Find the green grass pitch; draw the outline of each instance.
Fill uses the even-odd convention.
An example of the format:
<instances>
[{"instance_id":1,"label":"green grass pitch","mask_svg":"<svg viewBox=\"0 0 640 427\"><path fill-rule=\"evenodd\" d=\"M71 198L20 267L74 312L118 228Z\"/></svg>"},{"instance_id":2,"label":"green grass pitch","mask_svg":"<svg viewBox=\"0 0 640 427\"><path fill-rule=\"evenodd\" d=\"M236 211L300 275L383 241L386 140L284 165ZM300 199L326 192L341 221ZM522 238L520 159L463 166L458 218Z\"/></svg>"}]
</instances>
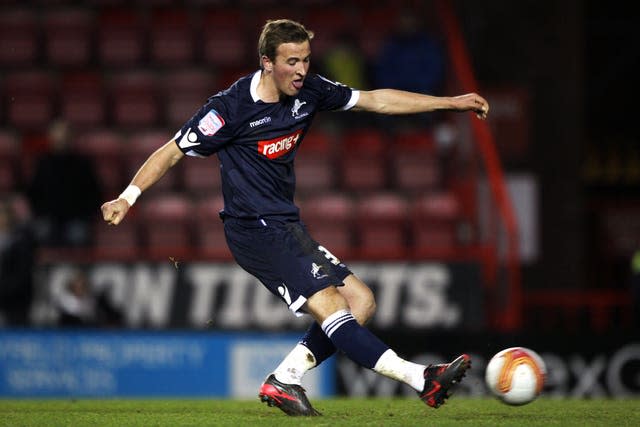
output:
<instances>
[{"instance_id":1,"label":"green grass pitch","mask_svg":"<svg viewBox=\"0 0 640 427\"><path fill-rule=\"evenodd\" d=\"M451 399L447 404L436 410L427 407L416 399L397 398L345 399L330 399L313 401L314 406L323 413L323 417L305 418L288 417L275 408L270 408L258 401L224 400L96 400L92 399L70 400L0 400L0 426L226 426L418 426L427 425L450 426L640 426L640 399L597 399L581 400L541 398L530 404L519 407L509 407L493 399L484 398L478 399L460 397Z\"/></svg>"}]
</instances>

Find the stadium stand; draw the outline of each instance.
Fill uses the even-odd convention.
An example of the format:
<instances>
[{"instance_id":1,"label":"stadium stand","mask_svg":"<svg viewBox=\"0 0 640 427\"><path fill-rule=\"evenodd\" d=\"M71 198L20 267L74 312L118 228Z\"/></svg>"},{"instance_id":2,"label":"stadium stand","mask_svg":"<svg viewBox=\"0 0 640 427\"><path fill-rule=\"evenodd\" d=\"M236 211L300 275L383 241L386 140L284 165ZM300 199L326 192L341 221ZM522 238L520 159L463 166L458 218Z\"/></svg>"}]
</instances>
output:
<instances>
[{"instance_id":1,"label":"stadium stand","mask_svg":"<svg viewBox=\"0 0 640 427\"><path fill-rule=\"evenodd\" d=\"M146 46L145 35L147 28L142 16L135 11L124 6L113 6L100 10L98 15L97 44L98 55L101 65L108 67L134 67L140 65L145 57Z\"/></svg>"},{"instance_id":2,"label":"stadium stand","mask_svg":"<svg viewBox=\"0 0 640 427\"><path fill-rule=\"evenodd\" d=\"M151 15L149 48L150 52L150 59L152 63L162 66L182 66L193 62L195 53L194 38L192 20L189 15L189 11L184 8L170 7L160 7L153 10Z\"/></svg>"},{"instance_id":3,"label":"stadium stand","mask_svg":"<svg viewBox=\"0 0 640 427\"><path fill-rule=\"evenodd\" d=\"M387 145L384 134L375 127L368 128L358 128L346 129L342 135L341 154L339 164L342 187L347 191L356 192L368 192L384 190L387 183L387 172L386 153Z\"/></svg>"},{"instance_id":4,"label":"stadium stand","mask_svg":"<svg viewBox=\"0 0 640 427\"><path fill-rule=\"evenodd\" d=\"M388 259L402 259L408 254L407 235L407 222L408 204L404 197L396 193L388 193L375 193L363 196L357 200L355 209L358 220L355 224L358 239L357 243L359 256L365 259L373 257L374 259L383 256Z\"/></svg>"},{"instance_id":5,"label":"stadium stand","mask_svg":"<svg viewBox=\"0 0 640 427\"><path fill-rule=\"evenodd\" d=\"M147 198L140 208L140 229L144 245L144 254L151 259L164 260L171 258L178 260L187 257L193 244L191 232L192 203L187 197L180 193L163 193L163 194Z\"/></svg>"},{"instance_id":6,"label":"stadium stand","mask_svg":"<svg viewBox=\"0 0 640 427\"><path fill-rule=\"evenodd\" d=\"M76 127L100 127L106 122L107 114L107 108L104 101L106 94L102 74L92 70L90 71L75 71L66 73L60 77L60 94L59 105L61 116L65 117L69 123Z\"/></svg>"},{"instance_id":7,"label":"stadium stand","mask_svg":"<svg viewBox=\"0 0 640 427\"><path fill-rule=\"evenodd\" d=\"M92 58L93 16L88 10L79 8L49 9L44 16L45 52L47 63L53 66L70 67L80 67L87 66Z\"/></svg>"},{"instance_id":8,"label":"stadium stand","mask_svg":"<svg viewBox=\"0 0 640 427\"><path fill-rule=\"evenodd\" d=\"M0 66L4 67L12 68L31 65L36 61L39 51L38 40L39 34L36 16L28 8L16 8L2 11L0 15Z\"/></svg>"},{"instance_id":9,"label":"stadium stand","mask_svg":"<svg viewBox=\"0 0 640 427\"><path fill-rule=\"evenodd\" d=\"M338 258L343 258L352 255L355 247L353 223L354 219L354 201L350 196L339 192L328 192L330 193L312 195L305 199L298 200L298 204L301 210L302 219L314 239L322 243Z\"/></svg>"}]
</instances>

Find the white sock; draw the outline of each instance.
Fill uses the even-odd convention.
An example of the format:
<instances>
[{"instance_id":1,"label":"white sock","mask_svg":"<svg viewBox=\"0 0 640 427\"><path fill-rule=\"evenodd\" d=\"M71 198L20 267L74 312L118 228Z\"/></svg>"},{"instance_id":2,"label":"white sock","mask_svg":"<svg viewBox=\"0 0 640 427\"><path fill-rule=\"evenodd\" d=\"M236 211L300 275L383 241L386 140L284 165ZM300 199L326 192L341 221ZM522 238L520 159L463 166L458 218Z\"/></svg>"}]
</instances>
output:
<instances>
[{"instance_id":1,"label":"white sock","mask_svg":"<svg viewBox=\"0 0 640 427\"><path fill-rule=\"evenodd\" d=\"M419 392L423 390L425 381L423 375L426 367L400 358L393 350L390 349L383 353L376 363L373 369L376 372L388 377L402 382L407 384Z\"/></svg>"},{"instance_id":2,"label":"white sock","mask_svg":"<svg viewBox=\"0 0 640 427\"><path fill-rule=\"evenodd\" d=\"M316 359L312 352L305 346L301 344L297 344L293 349L283 360L273 373L278 381L288 384L301 384L301 379L306 372L316 366Z\"/></svg>"}]
</instances>

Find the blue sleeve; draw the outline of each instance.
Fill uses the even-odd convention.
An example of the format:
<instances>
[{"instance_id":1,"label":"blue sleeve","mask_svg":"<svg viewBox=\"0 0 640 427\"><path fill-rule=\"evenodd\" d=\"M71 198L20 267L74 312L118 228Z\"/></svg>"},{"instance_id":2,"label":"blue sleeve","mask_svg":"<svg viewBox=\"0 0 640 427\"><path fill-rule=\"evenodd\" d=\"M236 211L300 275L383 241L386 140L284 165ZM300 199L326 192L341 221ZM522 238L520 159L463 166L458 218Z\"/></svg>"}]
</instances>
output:
<instances>
[{"instance_id":1,"label":"blue sleeve","mask_svg":"<svg viewBox=\"0 0 640 427\"><path fill-rule=\"evenodd\" d=\"M190 119L186 122L176 134L174 139L179 148L184 154L189 156L204 157L209 156L220 150L223 146L229 142L233 135L231 130L232 124L232 112L223 96L216 95L208 100L206 104Z\"/></svg>"},{"instance_id":2,"label":"blue sleeve","mask_svg":"<svg viewBox=\"0 0 640 427\"><path fill-rule=\"evenodd\" d=\"M355 103L353 100L355 91L347 86L330 80L320 75L311 75L305 85L309 85L315 95L318 99L318 109L321 111L347 109L351 108Z\"/></svg>"}]
</instances>

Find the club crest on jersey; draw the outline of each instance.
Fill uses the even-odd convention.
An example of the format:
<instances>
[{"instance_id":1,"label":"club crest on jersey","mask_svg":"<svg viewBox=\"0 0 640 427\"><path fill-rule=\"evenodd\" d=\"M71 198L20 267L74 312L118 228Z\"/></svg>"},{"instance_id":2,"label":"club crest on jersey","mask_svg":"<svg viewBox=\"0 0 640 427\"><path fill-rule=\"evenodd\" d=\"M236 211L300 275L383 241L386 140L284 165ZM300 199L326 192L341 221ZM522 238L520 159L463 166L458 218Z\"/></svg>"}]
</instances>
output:
<instances>
[{"instance_id":1,"label":"club crest on jersey","mask_svg":"<svg viewBox=\"0 0 640 427\"><path fill-rule=\"evenodd\" d=\"M294 104L291 110L293 118L300 118L304 117L308 115L308 113L303 113L302 115L299 111L301 107L307 103L306 101L302 101L302 103L299 99L295 98Z\"/></svg>"},{"instance_id":2,"label":"club crest on jersey","mask_svg":"<svg viewBox=\"0 0 640 427\"><path fill-rule=\"evenodd\" d=\"M283 156L292 150L297 143L302 133L302 128L288 135L281 136L268 140L258 141L258 152L269 159L274 159Z\"/></svg>"},{"instance_id":3,"label":"club crest on jersey","mask_svg":"<svg viewBox=\"0 0 640 427\"><path fill-rule=\"evenodd\" d=\"M216 110L212 109L199 121L198 128L202 133L203 135L210 136L214 135L218 131L225 125L225 121L222 117Z\"/></svg>"}]
</instances>

